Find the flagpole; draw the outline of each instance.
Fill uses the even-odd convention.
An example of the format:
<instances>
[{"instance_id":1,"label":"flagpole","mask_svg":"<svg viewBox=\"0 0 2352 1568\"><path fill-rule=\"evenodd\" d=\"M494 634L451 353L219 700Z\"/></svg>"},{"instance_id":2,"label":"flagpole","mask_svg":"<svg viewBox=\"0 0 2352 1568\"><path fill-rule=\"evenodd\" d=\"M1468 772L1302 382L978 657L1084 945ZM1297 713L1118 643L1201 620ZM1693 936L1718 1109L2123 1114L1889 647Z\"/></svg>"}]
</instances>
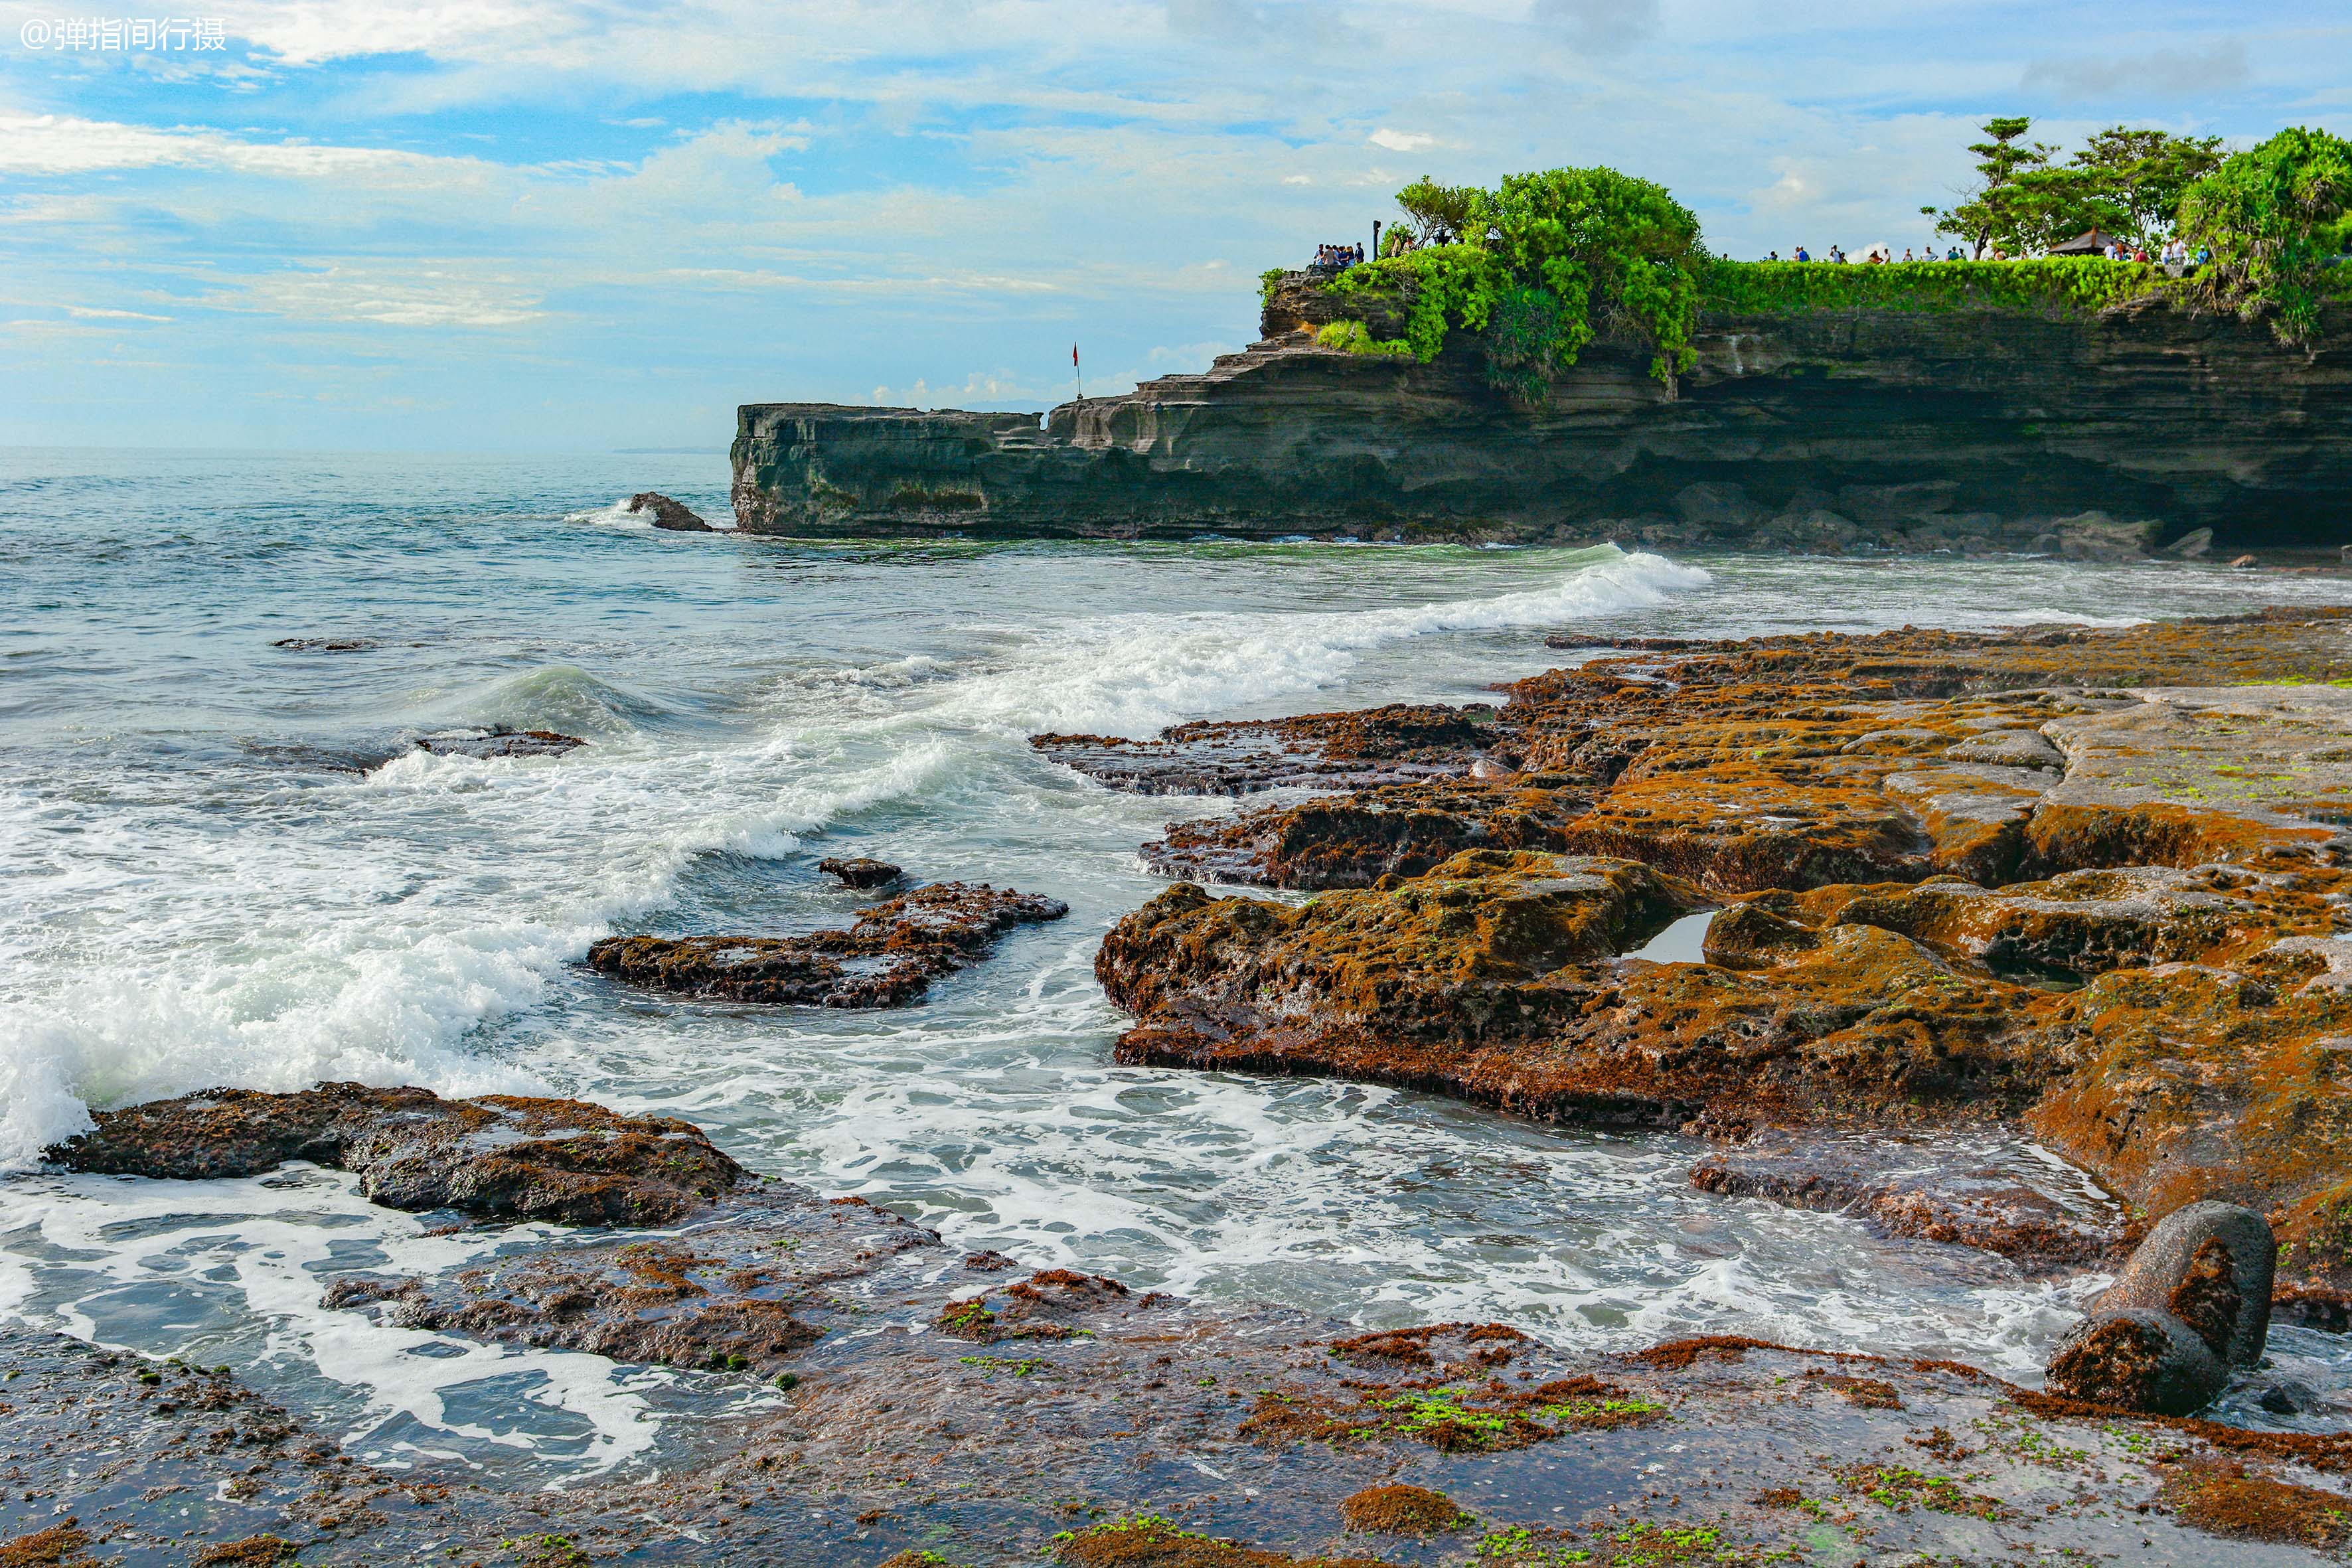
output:
<instances>
[{"instance_id":1,"label":"flagpole","mask_svg":"<svg viewBox=\"0 0 2352 1568\"><path fill-rule=\"evenodd\" d=\"M1073 359L1074 374L1076 377L1077 401L1083 403L1084 399L1083 387L1083 377L1077 345L1073 342Z\"/></svg>"}]
</instances>

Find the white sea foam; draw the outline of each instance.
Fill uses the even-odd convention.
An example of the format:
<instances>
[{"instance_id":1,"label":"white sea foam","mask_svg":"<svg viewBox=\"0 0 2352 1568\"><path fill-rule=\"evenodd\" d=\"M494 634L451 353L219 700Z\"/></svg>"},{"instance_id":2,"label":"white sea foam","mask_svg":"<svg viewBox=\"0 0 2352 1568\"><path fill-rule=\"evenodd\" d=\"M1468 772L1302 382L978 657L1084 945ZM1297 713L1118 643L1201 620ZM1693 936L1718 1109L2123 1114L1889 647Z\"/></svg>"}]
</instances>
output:
<instances>
[{"instance_id":1,"label":"white sea foam","mask_svg":"<svg viewBox=\"0 0 2352 1568\"><path fill-rule=\"evenodd\" d=\"M1266 616L1226 612L1115 615L1045 634L1006 667L971 675L936 695L935 704L963 721L1024 732L1046 729L1140 736L1181 720L1225 711L1340 685L1367 651L1437 634L1566 626L1625 610L1654 606L1710 583L1708 573L1652 554L1601 548L1591 562L1538 588L1421 605Z\"/></svg>"},{"instance_id":2,"label":"white sea foam","mask_svg":"<svg viewBox=\"0 0 2352 1568\"><path fill-rule=\"evenodd\" d=\"M37 1270L21 1251L0 1251L0 1308L104 1344L147 1338L159 1292L173 1295L175 1337L132 1347L209 1365L232 1357L248 1368L278 1362L299 1385L312 1369L331 1384L332 1418L349 1447L398 1450L419 1434L475 1449L507 1448L540 1456L560 1473L592 1476L643 1457L655 1438L645 1394L673 1380L666 1371L620 1370L598 1356L499 1346L376 1323L367 1315L320 1305L322 1276L350 1269L355 1257L399 1273L443 1274L549 1233L538 1226L435 1234L423 1219L368 1204L350 1177L295 1165L270 1178L151 1184L100 1177L42 1177L0 1184L0 1234L32 1234L71 1263ZM562 1412L553 1423L531 1407Z\"/></svg>"}]
</instances>

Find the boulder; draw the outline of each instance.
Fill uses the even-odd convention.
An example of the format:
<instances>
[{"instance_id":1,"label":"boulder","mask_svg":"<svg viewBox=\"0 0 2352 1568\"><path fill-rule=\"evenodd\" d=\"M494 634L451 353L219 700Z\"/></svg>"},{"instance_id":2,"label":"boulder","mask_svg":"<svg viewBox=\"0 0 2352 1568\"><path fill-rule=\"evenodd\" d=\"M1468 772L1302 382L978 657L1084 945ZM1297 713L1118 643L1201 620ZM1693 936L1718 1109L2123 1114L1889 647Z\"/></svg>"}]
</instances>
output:
<instances>
[{"instance_id":1,"label":"boulder","mask_svg":"<svg viewBox=\"0 0 2352 1568\"><path fill-rule=\"evenodd\" d=\"M2163 553L2181 559L2196 559L2209 553L2211 546L2213 531L2210 526L2194 530L2164 548Z\"/></svg>"},{"instance_id":2,"label":"boulder","mask_svg":"<svg viewBox=\"0 0 2352 1568\"><path fill-rule=\"evenodd\" d=\"M2277 1247L2270 1225L2261 1214L2241 1205L2210 1201L2191 1204L2172 1213L2156 1226L2131 1257L2116 1283L2094 1303L2100 1311L2148 1308L2167 1312L2190 1326L2219 1357L2235 1365L2251 1366L2259 1362L2265 1347Z\"/></svg>"},{"instance_id":3,"label":"boulder","mask_svg":"<svg viewBox=\"0 0 2352 1568\"><path fill-rule=\"evenodd\" d=\"M2256 568L2259 564L2257 558L2250 553L2235 557L2228 563L2232 569L2248 570Z\"/></svg>"},{"instance_id":4,"label":"boulder","mask_svg":"<svg viewBox=\"0 0 2352 1568\"><path fill-rule=\"evenodd\" d=\"M638 492L631 497L623 510L630 514L651 514L651 525L656 529L678 531L715 531L711 525L680 502L659 492Z\"/></svg>"},{"instance_id":5,"label":"boulder","mask_svg":"<svg viewBox=\"0 0 2352 1568\"><path fill-rule=\"evenodd\" d=\"M2057 538L2057 552L2070 560L2111 561L2133 559L2144 553L2158 525L2150 521L2127 522L2098 510L2056 520L2051 526Z\"/></svg>"},{"instance_id":6,"label":"boulder","mask_svg":"<svg viewBox=\"0 0 2352 1568\"><path fill-rule=\"evenodd\" d=\"M903 874L900 867L886 861L866 858L828 858L819 861L818 869L835 878L851 889L865 890L883 886L898 879Z\"/></svg>"},{"instance_id":7,"label":"boulder","mask_svg":"<svg viewBox=\"0 0 2352 1568\"><path fill-rule=\"evenodd\" d=\"M2160 1415L2188 1415L2210 1404L2227 1383L2228 1370L2193 1330L2167 1312L2147 1308L2096 1311L2063 1339L2046 1366L2051 1392L2090 1403Z\"/></svg>"}]
</instances>

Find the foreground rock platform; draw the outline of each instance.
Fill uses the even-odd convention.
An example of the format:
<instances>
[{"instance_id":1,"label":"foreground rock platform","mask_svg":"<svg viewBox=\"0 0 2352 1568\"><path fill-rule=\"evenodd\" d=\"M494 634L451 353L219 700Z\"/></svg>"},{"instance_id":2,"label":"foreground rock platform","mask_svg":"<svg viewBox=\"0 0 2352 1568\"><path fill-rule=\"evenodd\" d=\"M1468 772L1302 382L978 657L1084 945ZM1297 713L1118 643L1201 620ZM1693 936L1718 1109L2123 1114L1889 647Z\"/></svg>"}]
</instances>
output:
<instances>
[{"instance_id":1,"label":"foreground rock platform","mask_svg":"<svg viewBox=\"0 0 2352 1568\"><path fill-rule=\"evenodd\" d=\"M936 1235L871 1205L761 1182L719 1192L662 1229L531 1231L498 1266L430 1280L350 1275L328 1283L329 1301L474 1338L566 1346L707 1370L677 1373L721 1396L767 1381L771 1399L679 1428L657 1458L662 1472L545 1490L500 1489L457 1467L382 1469L345 1454L316 1424L256 1396L228 1372L128 1356L19 1329L2 1330L0 1554L9 1563L487 1563L1121 1564L1278 1568L1294 1563L1628 1564L2126 1559L2154 1563L2319 1563L2344 1544L2352 1436L2252 1431L2048 1397L1967 1367L1706 1337L1611 1355L1564 1352L1504 1323L1452 1323L1371 1331L1274 1310L1216 1310L1105 1277L946 1247ZM120 1113L121 1125L182 1130L165 1169L258 1168L247 1125L311 1119L313 1100L256 1096L228 1122L183 1100ZM759 1302L797 1327L758 1344L690 1336ZM545 1114L571 1128L622 1120L596 1107L556 1102ZM419 1090L380 1090L377 1117L412 1115ZM459 1120L495 1102L431 1101Z\"/></svg>"},{"instance_id":2,"label":"foreground rock platform","mask_svg":"<svg viewBox=\"0 0 2352 1568\"><path fill-rule=\"evenodd\" d=\"M1509 685L1504 707L1463 714L1472 731L1409 761L1445 776L1381 775L1377 753L1336 769L1321 737L1349 733L1336 716L1170 733L1150 747L1158 777L1182 778L1194 740L1211 742L1205 774L1251 749L1288 758L1293 783L1332 778L1330 795L1173 827L1146 858L1174 873L1316 891L1303 905L1173 887L1114 928L1097 962L1107 992L1138 1019L1117 1049L1127 1062L1352 1077L1443 1090L1553 1121L1678 1126L1729 1146L1701 1186L1816 1206L1863 1206L1896 1232L1972 1242L2044 1266L2122 1245L2008 1200L1808 1164L1801 1129L1919 1130L1963 1123L2021 1130L2095 1176L2149 1222L2200 1198L2250 1204L2279 1228L2281 1310L2317 1321L2352 1298L2352 1091L2340 1065L2352 1021L2352 618L2340 610L2281 610L2117 629L2038 626L1994 636L1919 631L1604 647L1573 637L1586 661ZM1549 940L1528 889L1609 865L1663 891L1584 943ZM1675 915L1713 906L1700 963L1652 961L1640 949Z\"/></svg>"}]
</instances>

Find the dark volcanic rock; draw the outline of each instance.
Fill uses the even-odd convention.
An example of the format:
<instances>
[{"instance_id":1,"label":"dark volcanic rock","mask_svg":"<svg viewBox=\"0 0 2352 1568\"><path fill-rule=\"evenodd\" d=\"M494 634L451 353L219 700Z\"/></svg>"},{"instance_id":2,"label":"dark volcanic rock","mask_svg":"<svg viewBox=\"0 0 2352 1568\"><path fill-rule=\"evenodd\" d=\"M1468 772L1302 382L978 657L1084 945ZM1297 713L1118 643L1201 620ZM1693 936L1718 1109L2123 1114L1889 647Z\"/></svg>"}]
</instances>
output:
<instances>
[{"instance_id":1,"label":"dark volcanic rock","mask_svg":"<svg viewBox=\"0 0 2352 1568\"><path fill-rule=\"evenodd\" d=\"M818 861L819 871L836 877L844 885L855 889L866 890L880 887L899 879L902 874L901 868L894 864L875 858L828 858Z\"/></svg>"},{"instance_id":2,"label":"dark volcanic rock","mask_svg":"<svg viewBox=\"0 0 2352 1568\"><path fill-rule=\"evenodd\" d=\"M546 730L516 730L501 724L485 729L456 731L421 737L415 742L416 749L435 754L464 756L482 760L559 755L585 744L582 739Z\"/></svg>"},{"instance_id":3,"label":"dark volcanic rock","mask_svg":"<svg viewBox=\"0 0 2352 1568\"><path fill-rule=\"evenodd\" d=\"M364 637L301 637L278 639L272 643L273 647L289 651L310 653L345 653L369 650L380 646L375 639Z\"/></svg>"},{"instance_id":4,"label":"dark volcanic rock","mask_svg":"<svg viewBox=\"0 0 2352 1568\"><path fill-rule=\"evenodd\" d=\"M2084 317L1987 310L1703 314L1691 339L1698 361L1671 389L1649 376L1650 347L1604 333L1559 378L1549 409L1529 414L1486 384L1481 348L1463 332L1430 364L1318 348L1310 334L1318 315L1378 309L1368 295L1335 300L1292 276L1265 307L1263 341L1209 367L1034 416L770 403L741 405L732 452L734 511L747 531L818 536L951 532L983 537L1188 537L1206 527L1239 537L1370 535L1843 550L1864 543L1904 550L2120 552L2161 543L2134 520L2162 519L2172 534L2210 526L2219 542L2339 544L2340 500L2352 485L2352 306L2330 304L2314 353L2281 349L2266 325L2146 301Z\"/></svg>"},{"instance_id":5,"label":"dark volcanic rock","mask_svg":"<svg viewBox=\"0 0 2352 1568\"><path fill-rule=\"evenodd\" d=\"M1060 920L1068 907L1056 900L981 885L938 882L861 911L852 928L783 938L737 936L668 938L646 935L606 938L592 946L586 959L593 967L628 982L690 994L734 1001L851 1007L896 1006L918 1001L934 979L978 962L1003 936L1021 924Z\"/></svg>"},{"instance_id":6,"label":"dark volcanic rock","mask_svg":"<svg viewBox=\"0 0 2352 1568\"><path fill-rule=\"evenodd\" d=\"M184 1179L251 1175L295 1159L352 1172L371 1201L410 1211L448 1207L479 1215L572 1223L667 1224L698 1210L743 1180L741 1169L689 1123L671 1119L625 1117L587 1102L502 1096L450 1100L416 1088L374 1089L353 1083L328 1083L291 1094L220 1089L93 1115L98 1127L47 1151L48 1158L77 1171Z\"/></svg>"},{"instance_id":7,"label":"dark volcanic rock","mask_svg":"<svg viewBox=\"0 0 2352 1568\"><path fill-rule=\"evenodd\" d=\"M2252 1366L2261 1360L2266 1343L2277 1246L2267 1219L2250 1208L2227 1203L2203 1202L2188 1205L2163 1218L2137 1247L2114 1284L2095 1304L2100 1311L2145 1307L2166 1311L2192 1328L2218 1356L2235 1366Z\"/></svg>"},{"instance_id":8,"label":"dark volcanic rock","mask_svg":"<svg viewBox=\"0 0 2352 1568\"><path fill-rule=\"evenodd\" d=\"M2191 1415L2211 1402L2227 1384L2227 1368L2196 1332L2168 1312L2142 1307L2096 1312L2069 1332L2053 1352L2046 1368L2051 1391L2063 1396L2123 1409L2174 1415Z\"/></svg>"},{"instance_id":9,"label":"dark volcanic rock","mask_svg":"<svg viewBox=\"0 0 2352 1568\"><path fill-rule=\"evenodd\" d=\"M1239 722L1198 721L1170 727L1150 741L1086 734L1042 734L1031 737L1031 747L1108 787L1135 794L1238 795L1277 787L1307 786L1332 790L1467 774L1495 737L1490 709L1399 704L1359 711Z\"/></svg>"},{"instance_id":10,"label":"dark volcanic rock","mask_svg":"<svg viewBox=\"0 0 2352 1568\"><path fill-rule=\"evenodd\" d=\"M716 531L708 522L681 503L659 492L638 492L631 497L624 510L634 514L651 513L651 526L657 529L679 531Z\"/></svg>"}]
</instances>

